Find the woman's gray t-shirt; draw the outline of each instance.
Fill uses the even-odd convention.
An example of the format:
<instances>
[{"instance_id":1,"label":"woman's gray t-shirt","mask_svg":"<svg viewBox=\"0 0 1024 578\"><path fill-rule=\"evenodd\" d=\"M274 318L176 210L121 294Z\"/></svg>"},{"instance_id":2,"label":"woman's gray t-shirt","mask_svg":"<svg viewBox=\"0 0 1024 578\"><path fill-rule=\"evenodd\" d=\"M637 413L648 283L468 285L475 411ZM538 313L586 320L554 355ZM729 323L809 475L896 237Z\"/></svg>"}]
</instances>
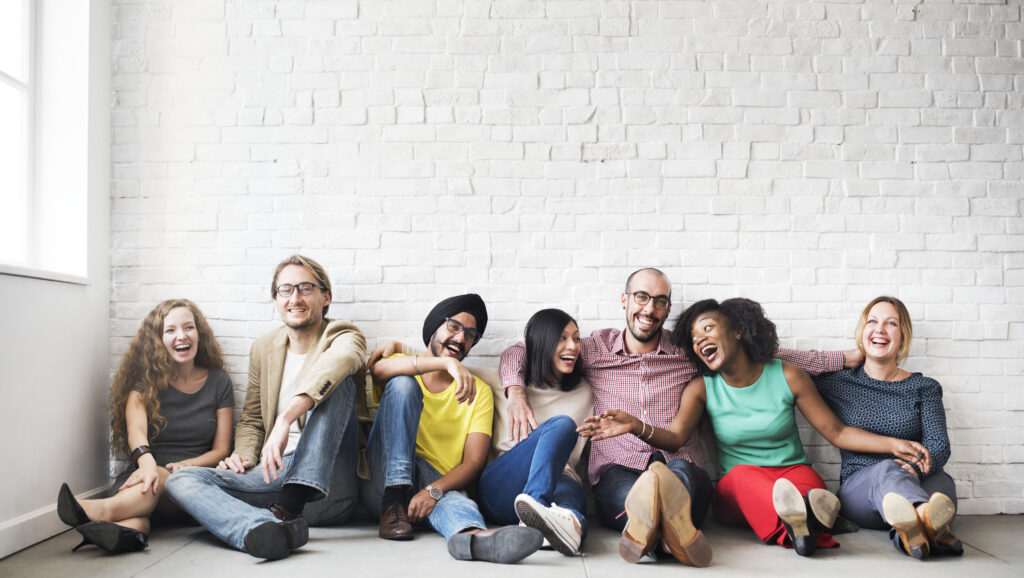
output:
<instances>
[{"instance_id":1,"label":"woman's gray t-shirt","mask_svg":"<svg viewBox=\"0 0 1024 578\"><path fill-rule=\"evenodd\" d=\"M217 426L217 410L234 406L232 387L230 380L226 373L220 370L210 370L207 380L199 390L190 394L183 393L170 385L160 397L160 413L166 420L165 426L156 435L152 423L149 428L149 445L159 466L195 457L208 451L212 448Z\"/></svg>"}]
</instances>

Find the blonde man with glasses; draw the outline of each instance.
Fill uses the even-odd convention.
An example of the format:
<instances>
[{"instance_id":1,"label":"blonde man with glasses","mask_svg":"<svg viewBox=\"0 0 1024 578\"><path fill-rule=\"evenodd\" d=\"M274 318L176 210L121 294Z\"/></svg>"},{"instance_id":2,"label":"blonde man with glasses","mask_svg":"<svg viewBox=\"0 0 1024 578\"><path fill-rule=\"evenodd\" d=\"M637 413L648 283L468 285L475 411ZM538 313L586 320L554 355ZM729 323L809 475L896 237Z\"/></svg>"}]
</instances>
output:
<instances>
[{"instance_id":1,"label":"blonde man with glasses","mask_svg":"<svg viewBox=\"0 0 1024 578\"><path fill-rule=\"evenodd\" d=\"M282 559L308 541L308 525L335 525L345 522L356 508L358 488L356 473L359 456L357 408L365 412L365 393L361 387L365 344L364 336L354 324L327 318L331 297L331 283L322 265L307 257L295 254L277 265L269 291L283 325L255 340L250 351L249 382L242 414L235 432L234 453L213 468L186 468L170 476L166 488L178 504L221 540L260 559Z\"/></svg>"}]
</instances>

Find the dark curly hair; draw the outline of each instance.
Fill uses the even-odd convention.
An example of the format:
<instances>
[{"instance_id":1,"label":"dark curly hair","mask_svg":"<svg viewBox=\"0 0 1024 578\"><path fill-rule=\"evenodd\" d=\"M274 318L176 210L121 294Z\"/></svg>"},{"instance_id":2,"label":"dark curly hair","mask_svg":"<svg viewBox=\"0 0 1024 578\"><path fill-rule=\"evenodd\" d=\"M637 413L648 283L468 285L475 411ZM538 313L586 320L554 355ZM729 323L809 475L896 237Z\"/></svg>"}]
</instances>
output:
<instances>
[{"instance_id":1,"label":"dark curly hair","mask_svg":"<svg viewBox=\"0 0 1024 578\"><path fill-rule=\"evenodd\" d=\"M756 363L765 363L773 358L778 348L779 343L775 324L766 318L763 308L758 302L744 298L731 298L720 303L713 299L700 300L682 312L677 319L671 336L674 344L684 350L688 359L696 365L702 373L709 373L709 369L693 349L692 328L695 321L703 314L714 311L721 313L728 321L732 330L739 333L741 345L749 358Z\"/></svg>"}]
</instances>

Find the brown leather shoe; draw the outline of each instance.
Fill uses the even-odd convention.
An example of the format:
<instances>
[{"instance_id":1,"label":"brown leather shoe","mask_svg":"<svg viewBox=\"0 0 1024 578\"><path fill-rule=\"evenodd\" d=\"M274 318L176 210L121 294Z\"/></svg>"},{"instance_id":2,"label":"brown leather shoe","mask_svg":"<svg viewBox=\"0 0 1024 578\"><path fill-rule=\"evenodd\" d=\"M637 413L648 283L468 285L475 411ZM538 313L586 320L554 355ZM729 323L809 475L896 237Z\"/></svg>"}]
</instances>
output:
<instances>
[{"instance_id":1,"label":"brown leather shoe","mask_svg":"<svg viewBox=\"0 0 1024 578\"><path fill-rule=\"evenodd\" d=\"M904 496L890 491L883 497L883 517L899 537L894 543L900 551L917 559L923 559L929 555L930 547L916 510L912 504Z\"/></svg>"},{"instance_id":2,"label":"brown leather shoe","mask_svg":"<svg viewBox=\"0 0 1024 578\"><path fill-rule=\"evenodd\" d=\"M389 540L402 541L412 540L414 536L414 531L412 526L408 519L405 507L399 502L394 502L384 507L379 522L379 534L380 538Z\"/></svg>"},{"instance_id":3,"label":"brown leather shoe","mask_svg":"<svg viewBox=\"0 0 1024 578\"><path fill-rule=\"evenodd\" d=\"M619 543L619 555L629 563L636 563L657 545L660 522L659 477L655 471L647 470L640 475L628 493L625 502L625 509L627 517L627 523Z\"/></svg>"},{"instance_id":4,"label":"brown leather shoe","mask_svg":"<svg viewBox=\"0 0 1024 578\"><path fill-rule=\"evenodd\" d=\"M704 534L693 525L691 515L691 495L681 480L665 465L659 462L653 462L648 471L655 473L659 480L658 486L660 513L660 526L663 545L666 550L682 563L697 567L708 567L712 558L712 550Z\"/></svg>"},{"instance_id":5,"label":"brown leather shoe","mask_svg":"<svg viewBox=\"0 0 1024 578\"><path fill-rule=\"evenodd\" d=\"M956 508L951 499L944 494L935 491L927 502L920 504L916 507L917 515L923 528L931 550L935 554L963 555L963 545L950 531L950 525L955 515Z\"/></svg>"}]
</instances>

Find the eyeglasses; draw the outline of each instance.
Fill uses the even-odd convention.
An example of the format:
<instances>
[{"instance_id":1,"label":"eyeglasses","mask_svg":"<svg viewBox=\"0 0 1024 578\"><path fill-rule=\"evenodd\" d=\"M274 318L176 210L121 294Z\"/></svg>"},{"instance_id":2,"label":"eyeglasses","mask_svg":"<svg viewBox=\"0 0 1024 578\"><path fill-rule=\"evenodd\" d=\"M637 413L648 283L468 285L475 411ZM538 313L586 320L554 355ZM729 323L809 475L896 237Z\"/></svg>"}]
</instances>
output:
<instances>
[{"instance_id":1,"label":"eyeglasses","mask_svg":"<svg viewBox=\"0 0 1024 578\"><path fill-rule=\"evenodd\" d=\"M654 297L643 291L636 291L628 294L632 296L633 301L639 306L644 307L653 299L655 307L658 309L668 309L670 305L670 298L665 296L660 296Z\"/></svg>"},{"instance_id":2,"label":"eyeglasses","mask_svg":"<svg viewBox=\"0 0 1024 578\"><path fill-rule=\"evenodd\" d=\"M449 317L445 317L445 321L447 330L454 335L464 332L465 338L474 343L474 344L478 342L481 337L481 335L476 328L467 328L460 322Z\"/></svg>"},{"instance_id":3,"label":"eyeglasses","mask_svg":"<svg viewBox=\"0 0 1024 578\"><path fill-rule=\"evenodd\" d=\"M295 285L291 284L282 284L277 286L275 290L277 295L283 297L290 297L294 290L298 290L300 295L307 296L312 294L315 288L319 288L322 290L326 290L325 286L308 282L304 282Z\"/></svg>"}]
</instances>

